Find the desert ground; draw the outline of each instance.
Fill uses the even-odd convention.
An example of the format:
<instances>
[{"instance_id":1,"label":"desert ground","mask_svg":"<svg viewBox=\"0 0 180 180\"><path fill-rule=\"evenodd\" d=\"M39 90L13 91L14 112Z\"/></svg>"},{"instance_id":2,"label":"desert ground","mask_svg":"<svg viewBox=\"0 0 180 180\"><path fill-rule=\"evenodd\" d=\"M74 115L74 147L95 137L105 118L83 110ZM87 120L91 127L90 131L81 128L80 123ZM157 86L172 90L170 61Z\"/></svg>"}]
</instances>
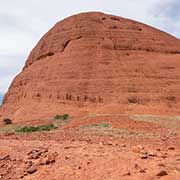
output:
<instances>
[{"instance_id":1,"label":"desert ground","mask_svg":"<svg viewBox=\"0 0 180 180\"><path fill-rule=\"evenodd\" d=\"M0 179L6 180L11 179L15 180L22 179L32 180L33 179L58 180L69 180L73 179L92 180L154 180L158 179L163 180L179 180L180 176L180 116L136 115L90 114L83 117L69 117L65 120L61 119L46 119L43 123L44 125L51 124L55 125L56 129L50 131L32 132L18 132L14 131L21 126L17 124L5 125L0 126ZM42 121L34 121L34 126L42 125ZM28 126L28 122L24 125Z\"/></svg>"}]
</instances>

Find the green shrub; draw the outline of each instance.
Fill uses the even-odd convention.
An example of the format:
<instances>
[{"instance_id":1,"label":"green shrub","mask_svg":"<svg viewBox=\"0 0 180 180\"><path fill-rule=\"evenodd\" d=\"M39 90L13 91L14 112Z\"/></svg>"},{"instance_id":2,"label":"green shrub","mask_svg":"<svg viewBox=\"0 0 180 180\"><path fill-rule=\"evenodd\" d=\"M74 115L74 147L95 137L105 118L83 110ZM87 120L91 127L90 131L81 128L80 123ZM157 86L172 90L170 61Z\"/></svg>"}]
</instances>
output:
<instances>
[{"instance_id":1,"label":"green shrub","mask_svg":"<svg viewBox=\"0 0 180 180\"><path fill-rule=\"evenodd\" d=\"M60 120L65 121L63 120L67 120L71 117L67 114L63 114L65 115L57 115L53 118L56 120Z\"/></svg>"},{"instance_id":2,"label":"green shrub","mask_svg":"<svg viewBox=\"0 0 180 180\"><path fill-rule=\"evenodd\" d=\"M14 131L18 132L23 133L28 133L40 131L48 131L56 129L57 127L52 124L47 125L35 126L28 126L30 127L26 126L21 128L18 128Z\"/></svg>"}]
</instances>

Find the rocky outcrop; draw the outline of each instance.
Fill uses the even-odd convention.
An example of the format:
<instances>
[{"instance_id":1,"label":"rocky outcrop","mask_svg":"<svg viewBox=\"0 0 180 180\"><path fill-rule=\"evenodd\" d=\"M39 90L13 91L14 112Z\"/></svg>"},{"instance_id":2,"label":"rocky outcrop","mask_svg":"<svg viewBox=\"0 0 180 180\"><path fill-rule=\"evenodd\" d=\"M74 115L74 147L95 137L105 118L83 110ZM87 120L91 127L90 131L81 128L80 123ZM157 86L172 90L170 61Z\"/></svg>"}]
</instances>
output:
<instances>
[{"instance_id":1,"label":"rocky outcrop","mask_svg":"<svg viewBox=\"0 0 180 180\"><path fill-rule=\"evenodd\" d=\"M103 108L110 105L118 111L122 106L125 111L129 110L134 111L140 108L145 109L147 113L153 111L166 113L170 112L179 113L180 109L178 107L180 97L179 93L180 85L179 69L180 65L180 40L168 34L141 23L124 18L100 13L83 13L68 18L58 23L49 31L44 35L30 54L22 71L14 80L5 96L0 112L1 117L10 117L16 120L29 120L52 116L58 113L64 112L72 114L81 112L86 112L103 111ZM106 111L113 111L108 107Z\"/></svg>"}]
</instances>

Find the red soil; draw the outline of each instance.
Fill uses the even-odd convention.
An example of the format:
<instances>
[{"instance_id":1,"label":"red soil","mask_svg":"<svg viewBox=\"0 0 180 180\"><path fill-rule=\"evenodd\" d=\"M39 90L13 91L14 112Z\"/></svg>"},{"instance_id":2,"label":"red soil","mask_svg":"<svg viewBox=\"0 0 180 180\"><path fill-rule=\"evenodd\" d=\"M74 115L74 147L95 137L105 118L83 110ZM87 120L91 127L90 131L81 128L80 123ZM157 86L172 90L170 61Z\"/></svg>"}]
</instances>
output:
<instances>
[{"instance_id":1,"label":"red soil","mask_svg":"<svg viewBox=\"0 0 180 180\"><path fill-rule=\"evenodd\" d=\"M139 126L134 125L132 120L128 128L126 122L115 128L90 127L82 127L85 123L90 124L86 121L81 124L80 122L73 126L74 122L78 120L76 118L65 127L51 132L45 133L21 134L1 135L0 138L1 147L0 152L0 176L2 180L13 179L24 179L33 180L37 179L54 180L69 180L73 179L84 180L99 180L103 179L112 180L118 179L119 180L179 180L180 176L180 134L171 134L169 128L164 126L155 125L154 128L158 126L162 131L156 131L152 137L148 134L154 132L146 129L148 126L153 130L153 124L149 123L143 123ZM100 123L98 119L91 121L94 123ZM138 132L143 132L140 137ZM180 124L175 124L179 127ZM180 132L180 127L177 131ZM126 130L125 132L119 130Z\"/></svg>"}]
</instances>

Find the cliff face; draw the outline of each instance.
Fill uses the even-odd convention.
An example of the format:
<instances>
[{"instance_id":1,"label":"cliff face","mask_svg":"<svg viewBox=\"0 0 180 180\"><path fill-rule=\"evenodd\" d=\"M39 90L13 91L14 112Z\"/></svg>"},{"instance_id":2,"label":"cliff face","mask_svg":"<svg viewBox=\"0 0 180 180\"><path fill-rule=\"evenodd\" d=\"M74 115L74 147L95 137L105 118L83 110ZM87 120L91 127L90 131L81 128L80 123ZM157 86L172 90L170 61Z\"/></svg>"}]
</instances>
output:
<instances>
[{"instance_id":1,"label":"cliff face","mask_svg":"<svg viewBox=\"0 0 180 180\"><path fill-rule=\"evenodd\" d=\"M0 111L1 117L10 117L16 120L31 120L41 118L48 117L65 112L66 113L75 114L81 112L94 112L131 111L135 112L143 110L146 113L180 113L180 92L180 41L174 37L151 27L131 20L101 13L82 13L68 18L58 23L49 31L44 35L30 54L27 60L22 72L15 78L6 94Z\"/></svg>"}]
</instances>

